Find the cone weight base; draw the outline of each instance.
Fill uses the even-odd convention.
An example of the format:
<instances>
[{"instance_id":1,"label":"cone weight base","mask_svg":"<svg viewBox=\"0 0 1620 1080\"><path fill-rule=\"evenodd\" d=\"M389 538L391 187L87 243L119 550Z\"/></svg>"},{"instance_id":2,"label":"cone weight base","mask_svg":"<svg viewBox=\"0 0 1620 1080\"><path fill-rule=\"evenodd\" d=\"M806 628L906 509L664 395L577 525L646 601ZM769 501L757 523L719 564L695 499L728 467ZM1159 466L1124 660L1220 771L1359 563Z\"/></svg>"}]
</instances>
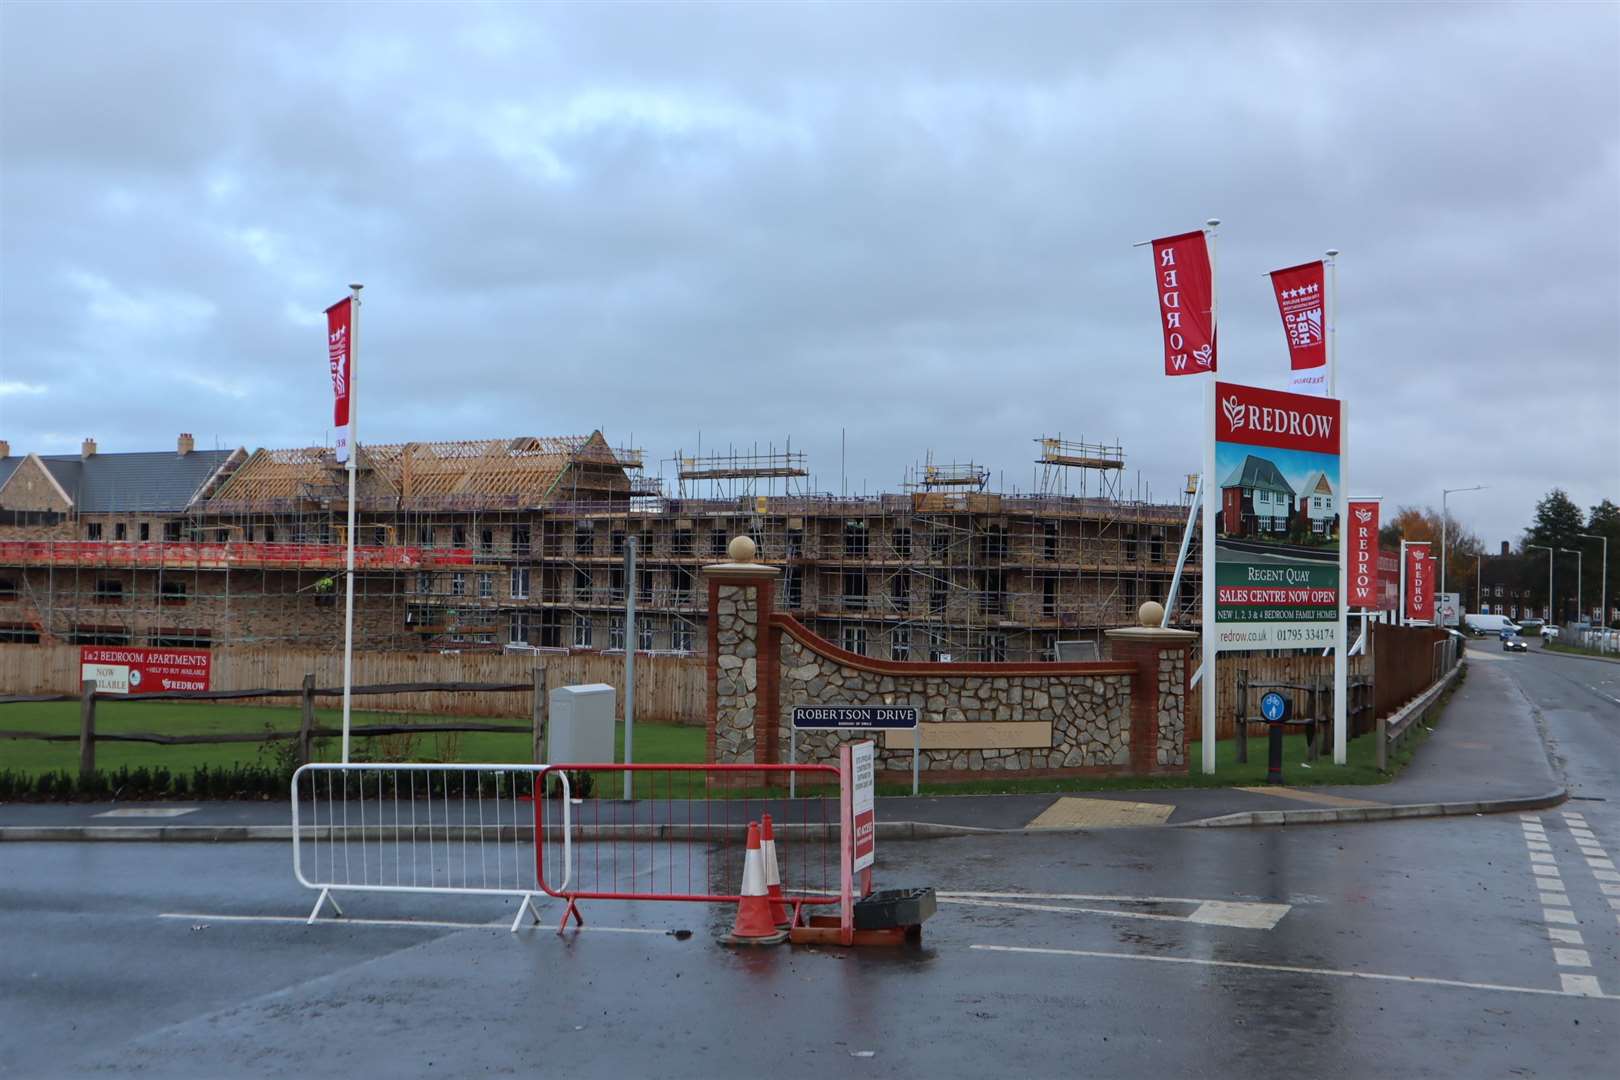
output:
<instances>
[{"instance_id":1,"label":"cone weight base","mask_svg":"<svg viewBox=\"0 0 1620 1080\"><path fill-rule=\"evenodd\" d=\"M718 939L720 944L733 947L754 946L771 946L781 944L788 940L790 933L786 930L781 930L765 936L752 936L742 937L732 933L727 933Z\"/></svg>"}]
</instances>

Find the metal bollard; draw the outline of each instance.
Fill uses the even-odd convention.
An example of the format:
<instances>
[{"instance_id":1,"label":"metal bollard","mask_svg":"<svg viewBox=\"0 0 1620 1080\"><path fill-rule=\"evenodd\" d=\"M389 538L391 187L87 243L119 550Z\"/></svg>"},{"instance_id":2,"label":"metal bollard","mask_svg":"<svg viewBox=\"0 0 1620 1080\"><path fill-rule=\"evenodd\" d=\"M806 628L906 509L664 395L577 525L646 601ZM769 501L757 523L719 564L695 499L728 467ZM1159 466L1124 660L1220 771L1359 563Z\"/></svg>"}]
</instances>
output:
<instances>
[{"instance_id":1,"label":"metal bollard","mask_svg":"<svg viewBox=\"0 0 1620 1080\"><path fill-rule=\"evenodd\" d=\"M1284 783L1282 766L1283 758L1283 725L1279 723L1269 723L1267 784L1280 785Z\"/></svg>"}]
</instances>

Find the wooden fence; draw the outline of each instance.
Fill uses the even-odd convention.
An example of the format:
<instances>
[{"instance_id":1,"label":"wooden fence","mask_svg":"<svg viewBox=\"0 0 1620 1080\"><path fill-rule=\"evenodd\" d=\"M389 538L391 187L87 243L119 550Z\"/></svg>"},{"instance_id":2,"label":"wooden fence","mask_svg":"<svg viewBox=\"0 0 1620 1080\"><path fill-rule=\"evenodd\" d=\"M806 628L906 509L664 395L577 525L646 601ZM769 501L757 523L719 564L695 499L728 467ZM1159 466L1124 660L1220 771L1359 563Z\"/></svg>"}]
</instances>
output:
<instances>
[{"instance_id":1,"label":"wooden fence","mask_svg":"<svg viewBox=\"0 0 1620 1080\"><path fill-rule=\"evenodd\" d=\"M1216 723L1217 739L1233 738L1236 734L1237 682L1239 669L1245 671L1250 685L1275 683L1307 685L1324 679L1331 683L1333 675L1333 658L1314 652L1299 651L1276 656L1248 655L1237 653L1223 653L1218 674ZM1193 687L1187 694L1185 739L1189 744L1201 738L1201 693L1199 687ZM1349 674L1352 680L1359 676L1374 676L1374 658L1365 654L1350 657ZM1309 694L1302 691L1287 691L1296 715L1305 715L1309 705ZM1197 668L1196 660L1189 667Z\"/></svg>"},{"instance_id":2,"label":"wooden fence","mask_svg":"<svg viewBox=\"0 0 1620 1080\"><path fill-rule=\"evenodd\" d=\"M535 667L545 669L548 687L607 682L618 690L617 706L622 720L624 659L622 654L464 654L356 652L352 680L355 685L447 683L529 684ZM224 647L212 649L211 690L219 691L279 688L296 691L311 672L320 688L341 687L342 655L335 651ZM704 658L638 654L636 665L637 720L703 726L706 706L706 671ZM78 646L0 644L0 695L78 694L81 678ZM435 715L526 717L530 714L529 692L465 692L382 693L368 698L364 706L371 710ZM284 707L285 703L257 698L238 703Z\"/></svg>"}]
</instances>

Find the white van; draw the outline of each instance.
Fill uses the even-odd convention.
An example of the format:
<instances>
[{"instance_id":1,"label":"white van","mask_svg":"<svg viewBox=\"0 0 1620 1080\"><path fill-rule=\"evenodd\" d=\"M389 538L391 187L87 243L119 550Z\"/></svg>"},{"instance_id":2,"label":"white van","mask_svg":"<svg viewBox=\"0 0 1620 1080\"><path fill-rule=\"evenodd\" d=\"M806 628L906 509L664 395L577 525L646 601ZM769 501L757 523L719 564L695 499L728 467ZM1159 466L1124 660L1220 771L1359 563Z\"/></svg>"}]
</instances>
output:
<instances>
[{"instance_id":1,"label":"white van","mask_svg":"<svg viewBox=\"0 0 1620 1080\"><path fill-rule=\"evenodd\" d=\"M1494 614L1468 613L1464 615L1464 625L1471 632L1484 635L1498 635L1505 629L1515 632L1519 629L1518 624L1506 616Z\"/></svg>"}]
</instances>

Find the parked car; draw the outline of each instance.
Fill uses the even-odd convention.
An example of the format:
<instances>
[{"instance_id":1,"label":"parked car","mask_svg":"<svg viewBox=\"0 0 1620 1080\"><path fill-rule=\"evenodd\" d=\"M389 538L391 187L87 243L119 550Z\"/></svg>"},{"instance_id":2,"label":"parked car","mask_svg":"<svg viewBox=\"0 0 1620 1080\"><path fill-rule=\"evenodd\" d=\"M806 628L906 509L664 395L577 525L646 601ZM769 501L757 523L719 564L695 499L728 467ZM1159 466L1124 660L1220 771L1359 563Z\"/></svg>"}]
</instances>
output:
<instances>
[{"instance_id":1,"label":"parked car","mask_svg":"<svg viewBox=\"0 0 1620 1080\"><path fill-rule=\"evenodd\" d=\"M1504 634L1502 638L1503 651L1506 652L1518 651L1523 652L1528 652L1528 645L1523 637L1516 635L1511 636Z\"/></svg>"}]
</instances>

